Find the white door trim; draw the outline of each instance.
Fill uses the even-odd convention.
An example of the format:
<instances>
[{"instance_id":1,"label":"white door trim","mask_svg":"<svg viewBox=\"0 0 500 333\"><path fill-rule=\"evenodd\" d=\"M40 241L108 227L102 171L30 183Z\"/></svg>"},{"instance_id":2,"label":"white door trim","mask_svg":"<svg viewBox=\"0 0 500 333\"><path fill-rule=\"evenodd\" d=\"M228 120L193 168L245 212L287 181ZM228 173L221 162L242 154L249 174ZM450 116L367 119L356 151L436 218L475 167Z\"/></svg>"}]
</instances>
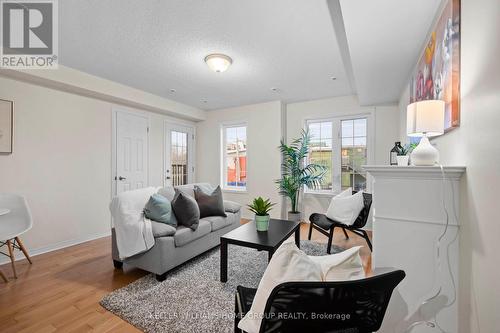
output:
<instances>
[{"instance_id":1,"label":"white door trim","mask_svg":"<svg viewBox=\"0 0 500 333\"><path fill-rule=\"evenodd\" d=\"M170 147L167 147L167 132L169 127L174 126L184 127L189 129L192 131L193 137L188 142L188 165L191 164L190 167L194 168L191 174L191 179L188 178L188 182L195 182L196 178L196 126L192 123L185 122L168 119L165 119L163 126L163 166L162 171L163 185L166 186L167 154Z\"/></svg>"},{"instance_id":2,"label":"white door trim","mask_svg":"<svg viewBox=\"0 0 500 333\"><path fill-rule=\"evenodd\" d=\"M142 117L146 119L148 124L147 141L147 156L148 166L146 171L147 175L147 182L146 186L149 186L150 178L150 137L151 121L149 113L140 111L131 110L123 107L117 106L112 106L112 136L111 159L111 197L114 197L116 194L116 181L115 177L117 176L117 149L116 145L117 141L117 117L118 113L127 114Z\"/></svg>"}]
</instances>

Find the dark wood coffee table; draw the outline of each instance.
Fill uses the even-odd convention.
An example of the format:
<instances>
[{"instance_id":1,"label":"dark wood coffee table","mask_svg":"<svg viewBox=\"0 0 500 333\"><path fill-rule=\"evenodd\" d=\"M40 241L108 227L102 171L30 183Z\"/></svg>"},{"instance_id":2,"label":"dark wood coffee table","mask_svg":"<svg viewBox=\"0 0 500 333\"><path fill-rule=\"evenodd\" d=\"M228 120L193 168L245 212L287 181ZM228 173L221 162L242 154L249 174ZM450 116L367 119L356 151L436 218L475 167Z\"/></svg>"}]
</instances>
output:
<instances>
[{"instance_id":1,"label":"dark wood coffee table","mask_svg":"<svg viewBox=\"0 0 500 333\"><path fill-rule=\"evenodd\" d=\"M300 223L286 220L271 219L269 223L269 230L264 232L256 230L256 226L254 221L245 224L220 237L220 278L221 282L227 282L227 245L231 244L268 251L268 260L271 260L273 254L280 245L295 232L295 243L300 248Z\"/></svg>"}]
</instances>

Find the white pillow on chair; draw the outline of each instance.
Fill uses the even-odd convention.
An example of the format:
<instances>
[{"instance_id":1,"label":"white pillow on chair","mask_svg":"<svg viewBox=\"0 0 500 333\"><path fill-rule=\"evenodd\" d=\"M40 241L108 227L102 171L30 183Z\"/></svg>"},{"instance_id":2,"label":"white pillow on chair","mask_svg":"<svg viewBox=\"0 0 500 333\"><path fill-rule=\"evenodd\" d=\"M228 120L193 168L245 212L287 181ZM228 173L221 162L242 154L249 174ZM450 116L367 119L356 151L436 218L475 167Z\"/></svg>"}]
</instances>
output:
<instances>
[{"instance_id":1,"label":"white pillow on chair","mask_svg":"<svg viewBox=\"0 0 500 333\"><path fill-rule=\"evenodd\" d=\"M365 276L363 265L359 252L362 246L356 246L339 253L322 256L309 256L310 259L321 267L322 273L322 281L344 281L360 279L364 278Z\"/></svg>"},{"instance_id":2,"label":"white pillow on chair","mask_svg":"<svg viewBox=\"0 0 500 333\"><path fill-rule=\"evenodd\" d=\"M267 301L273 289L278 285L285 282L312 281L344 281L365 278L364 270L359 252L362 246L357 246L336 254L321 256L308 256L296 246L292 238L290 238L283 243L274 254L260 282L250 310L241 320L238 325L239 328L248 333L258 333Z\"/></svg>"},{"instance_id":3,"label":"white pillow on chair","mask_svg":"<svg viewBox=\"0 0 500 333\"><path fill-rule=\"evenodd\" d=\"M239 328L249 333L255 333L259 332L263 314L268 298L275 287L281 283L295 281L321 281L322 277L322 272L319 264L315 263L313 260L297 247L293 241L285 241L275 252L260 282L250 310L241 320L238 325Z\"/></svg>"},{"instance_id":4,"label":"white pillow on chair","mask_svg":"<svg viewBox=\"0 0 500 333\"><path fill-rule=\"evenodd\" d=\"M352 190L349 188L331 199L331 201L327 211L325 215L330 219L341 223L347 225L351 225L354 223L362 209L364 208L364 200L362 191L355 193L357 194L352 195Z\"/></svg>"}]
</instances>

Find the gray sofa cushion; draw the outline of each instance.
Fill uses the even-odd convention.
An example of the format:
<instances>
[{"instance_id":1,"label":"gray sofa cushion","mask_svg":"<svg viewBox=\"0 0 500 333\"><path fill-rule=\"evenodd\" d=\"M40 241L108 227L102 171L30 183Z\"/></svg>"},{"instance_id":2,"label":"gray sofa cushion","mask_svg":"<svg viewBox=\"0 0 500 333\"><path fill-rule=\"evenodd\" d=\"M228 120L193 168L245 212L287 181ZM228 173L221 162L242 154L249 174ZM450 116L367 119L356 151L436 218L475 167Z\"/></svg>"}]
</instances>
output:
<instances>
[{"instance_id":1,"label":"gray sofa cushion","mask_svg":"<svg viewBox=\"0 0 500 333\"><path fill-rule=\"evenodd\" d=\"M152 229L153 234L154 238L164 237L169 236L173 236L176 232L176 228L170 225L153 221L151 221Z\"/></svg>"},{"instance_id":2,"label":"gray sofa cushion","mask_svg":"<svg viewBox=\"0 0 500 333\"><path fill-rule=\"evenodd\" d=\"M184 226L179 226L176 231L174 235L175 246L178 247L182 246L195 240L211 232L211 222L204 220L200 220L197 230L193 230Z\"/></svg>"},{"instance_id":3,"label":"gray sofa cushion","mask_svg":"<svg viewBox=\"0 0 500 333\"><path fill-rule=\"evenodd\" d=\"M211 184L207 183L195 183L193 184L189 184L177 186L176 185L175 189L181 191L181 192L190 196L194 198L194 186L198 186L203 192L208 193L212 193L214 189L214 188Z\"/></svg>"},{"instance_id":4,"label":"gray sofa cushion","mask_svg":"<svg viewBox=\"0 0 500 333\"><path fill-rule=\"evenodd\" d=\"M211 226L211 231L215 231L223 228L233 223L234 221L234 215L233 213L229 213L228 212L227 217L218 216L214 216L206 217L202 219L199 220L202 221L206 221L210 222Z\"/></svg>"},{"instance_id":5,"label":"gray sofa cushion","mask_svg":"<svg viewBox=\"0 0 500 333\"><path fill-rule=\"evenodd\" d=\"M206 193L200 186L195 185L194 190L195 199L198 204L200 212L200 218L212 216L219 216L226 217L224 208L222 192L219 185L214 191L210 193Z\"/></svg>"},{"instance_id":6,"label":"gray sofa cushion","mask_svg":"<svg viewBox=\"0 0 500 333\"><path fill-rule=\"evenodd\" d=\"M224 200L224 208L226 212L235 213L239 212L242 206L238 203L232 201L226 200Z\"/></svg>"},{"instance_id":7,"label":"gray sofa cushion","mask_svg":"<svg viewBox=\"0 0 500 333\"><path fill-rule=\"evenodd\" d=\"M173 187L170 185L168 185L158 190L158 194L159 194L165 197L171 202L172 202L175 195L175 191Z\"/></svg>"},{"instance_id":8,"label":"gray sofa cushion","mask_svg":"<svg viewBox=\"0 0 500 333\"><path fill-rule=\"evenodd\" d=\"M198 226L200 215L200 211L196 200L192 197L183 193L176 189L176 192L172 205L173 210L176 217L179 225L182 225L191 228L192 230L196 230Z\"/></svg>"}]
</instances>

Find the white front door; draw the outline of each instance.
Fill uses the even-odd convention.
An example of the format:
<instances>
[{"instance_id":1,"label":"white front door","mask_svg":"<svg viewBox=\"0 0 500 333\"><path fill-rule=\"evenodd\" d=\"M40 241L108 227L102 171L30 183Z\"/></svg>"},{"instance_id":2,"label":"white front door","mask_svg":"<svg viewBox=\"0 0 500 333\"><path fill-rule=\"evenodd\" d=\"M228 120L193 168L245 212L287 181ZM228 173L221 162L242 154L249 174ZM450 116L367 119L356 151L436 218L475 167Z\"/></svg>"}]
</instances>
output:
<instances>
[{"instance_id":1,"label":"white front door","mask_svg":"<svg viewBox=\"0 0 500 333\"><path fill-rule=\"evenodd\" d=\"M194 182L194 166L193 162L194 150L194 128L189 126L176 124L165 122L165 149L164 153L165 167L164 166L165 179L164 183L176 186Z\"/></svg>"},{"instance_id":2,"label":"white front door","mask_svg":"<svg viewBox=\"0 0 500 333\"><path fill-rule=\"evenodd\" d=\"M148 186L148 172L149 168L148 161L148 151L149 145L148 134L149 121L147 116L118 111L116 114L115 131L116 135L115 144L116 161L115 165L114 182L115 194L130 190L146 187Z\"/></svg>"}]
</instances>

